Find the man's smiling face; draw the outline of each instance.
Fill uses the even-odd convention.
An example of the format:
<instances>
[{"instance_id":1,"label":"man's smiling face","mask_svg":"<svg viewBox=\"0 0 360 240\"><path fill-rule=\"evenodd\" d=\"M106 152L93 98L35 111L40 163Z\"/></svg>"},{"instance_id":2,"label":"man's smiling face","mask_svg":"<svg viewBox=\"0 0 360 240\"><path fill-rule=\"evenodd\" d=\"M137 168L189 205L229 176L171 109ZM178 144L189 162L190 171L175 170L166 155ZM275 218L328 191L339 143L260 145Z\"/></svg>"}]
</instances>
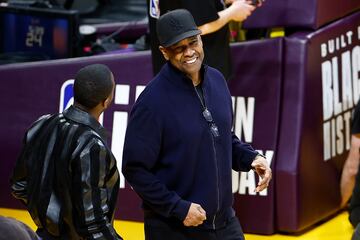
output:
<instances>
[{"instance_id":1,"label":"man's smiling face","mask_svg":"<svg viewBox=\"0 0 360 240\"><path fill-rule=\"evenodd\" d=\"M164 56L166 60L170 61L172 65L182 72L186 74L190 79L193 76L198 74L201 68L204 57L203 44L200 35L196 35L182 40L168 47L164 48L165 47L159 47Z\"/></svg>"}]
</instances>

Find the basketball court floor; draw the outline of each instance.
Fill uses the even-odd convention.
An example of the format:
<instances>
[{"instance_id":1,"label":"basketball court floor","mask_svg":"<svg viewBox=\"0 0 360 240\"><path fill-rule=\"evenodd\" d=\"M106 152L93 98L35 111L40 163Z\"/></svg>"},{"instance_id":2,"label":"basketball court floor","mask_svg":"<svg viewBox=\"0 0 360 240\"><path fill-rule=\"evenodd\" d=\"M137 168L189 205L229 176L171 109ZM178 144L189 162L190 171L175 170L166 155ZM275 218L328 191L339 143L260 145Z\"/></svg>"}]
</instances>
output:
<instances>
[{"instance_id":1,"label":"basketball court floor","mask_svg":"<svg viewBox=\"0 0 360 240\"><path fill-rule=\"evenodd\" d=\"M350 240L352 235L353 229L351 225L348 220L348 214L346 211L342 211L333 217L317 225L305 232L297 235L286 234L263 235L245 234L246 240ZM144 240L143 225L142 223L124 221L120 221L116 220L115 223L115 227L118 233L126 240ZM24 210L20 210L8 209L0 208L0 215L5 216L12 217L17 219L25 223L35 230L36 228L29 214Z\"/></svg>"}]
</instances>

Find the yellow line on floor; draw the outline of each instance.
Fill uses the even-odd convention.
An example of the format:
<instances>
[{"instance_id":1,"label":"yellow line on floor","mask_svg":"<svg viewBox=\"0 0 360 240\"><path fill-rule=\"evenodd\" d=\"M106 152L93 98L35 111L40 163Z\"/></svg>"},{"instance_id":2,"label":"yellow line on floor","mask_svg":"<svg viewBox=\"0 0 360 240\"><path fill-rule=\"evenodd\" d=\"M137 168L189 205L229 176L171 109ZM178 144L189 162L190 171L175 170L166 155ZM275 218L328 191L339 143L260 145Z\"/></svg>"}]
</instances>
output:
<instances>
[{"instance_id":1,"label":"yellow line on floor","mask_svg":"<svg viewBox=\"0 0 360 240\"><path fill-rule=\"evenodd\" d=\"M126 240L139 240L144 239L143 223L127 221L124 221L116 220L114 224L116 231ZM26 211L24 210L12 209L0 208L0 215L8 217L12 217L23 222L29 226L34 230L36 230L37 229L35 224L31 218L30 214Z\"/></svg>"},{"instance_id":2,"label":"yellow line on floor","mask_svg":"<svg viewBox=\"0 0 360 240\"><path fill-rule=\"evenodd\" d=\"M297 236L285 235L281 234L267 235L263 235L245 234L246 240L294 240L292 239L301 240L350 240L352 235L353 229L348 220L348 214L345 210L337 215L333 218L301 235ZM138 222L124 221L116 220L114 224L117 232L126 240L144 240L143 223ZM0 208L0 215L14 218L19 220L25 223L35 230L36 226L27 211L23 210Z\"/></svg>"}]
</instances>

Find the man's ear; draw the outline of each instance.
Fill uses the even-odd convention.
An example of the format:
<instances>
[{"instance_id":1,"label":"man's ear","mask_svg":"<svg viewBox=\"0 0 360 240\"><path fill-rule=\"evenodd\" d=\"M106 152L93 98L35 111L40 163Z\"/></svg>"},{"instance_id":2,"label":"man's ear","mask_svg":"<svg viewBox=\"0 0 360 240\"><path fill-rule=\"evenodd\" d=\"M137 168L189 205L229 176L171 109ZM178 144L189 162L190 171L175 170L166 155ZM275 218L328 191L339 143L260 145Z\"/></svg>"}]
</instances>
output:
<instances>
[{"instance_id":1,"label":"man's ear","mask_svg":"<svg viewBox=\"0 0 360 240\"><path fill-rule=\"evenodd\" d=\"M107 109L110 105L112 101L111 97L110 96L103 101L103 105L104 109Z\"/></svg>"},{"instance_id":2,"label":"man's ear","mask_svg":"<svg viewBox=\"0 0 360 240\"><path fill-rule=\"evenodd\" d=\"M160 46L159 45L159 49L163 55L163 56L168 62L169 58L167 51L164 47Z\"/></svg>"}]
</instances>

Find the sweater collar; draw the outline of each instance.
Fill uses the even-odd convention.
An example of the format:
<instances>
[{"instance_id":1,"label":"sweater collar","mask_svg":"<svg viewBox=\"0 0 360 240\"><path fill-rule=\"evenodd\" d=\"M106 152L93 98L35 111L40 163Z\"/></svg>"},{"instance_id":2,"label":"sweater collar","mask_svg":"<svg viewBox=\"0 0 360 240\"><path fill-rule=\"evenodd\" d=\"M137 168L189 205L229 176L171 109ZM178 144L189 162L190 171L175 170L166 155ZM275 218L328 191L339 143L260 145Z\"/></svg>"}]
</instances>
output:
<instances>
[{"instance_id":1,"label":"sweater collar","mask_svg":"<svg viewBox=\"0 0 360 240\"><path fill-rule=\"evenodd\" d=\"M164 75L167 80L171 82L180 87L193 90L194 88L192 81L189 77L188 77L182 72L175 67L169 62L167 62L163 67L161 71ZM205 81L206 83L206 77L207 65L203 64L200 70L201 71L202 79L202 83L201 83L203 86Z\"/></svg>"},{"instance_id":2,"label":"sweater collar","mask_svg":"<svg viewBox=\"0 0 360 240\"><path fill-rule=\"evenodd\" d=\"M67 118L75 122L86 125L93 129L95 132L99 134L101 138L105 140L107 138L108 134L105 128L92 116L87 112L80 109L73 105L68 108L69 109L64 110L63 115Z\"/></svg>"}]
</instances>

